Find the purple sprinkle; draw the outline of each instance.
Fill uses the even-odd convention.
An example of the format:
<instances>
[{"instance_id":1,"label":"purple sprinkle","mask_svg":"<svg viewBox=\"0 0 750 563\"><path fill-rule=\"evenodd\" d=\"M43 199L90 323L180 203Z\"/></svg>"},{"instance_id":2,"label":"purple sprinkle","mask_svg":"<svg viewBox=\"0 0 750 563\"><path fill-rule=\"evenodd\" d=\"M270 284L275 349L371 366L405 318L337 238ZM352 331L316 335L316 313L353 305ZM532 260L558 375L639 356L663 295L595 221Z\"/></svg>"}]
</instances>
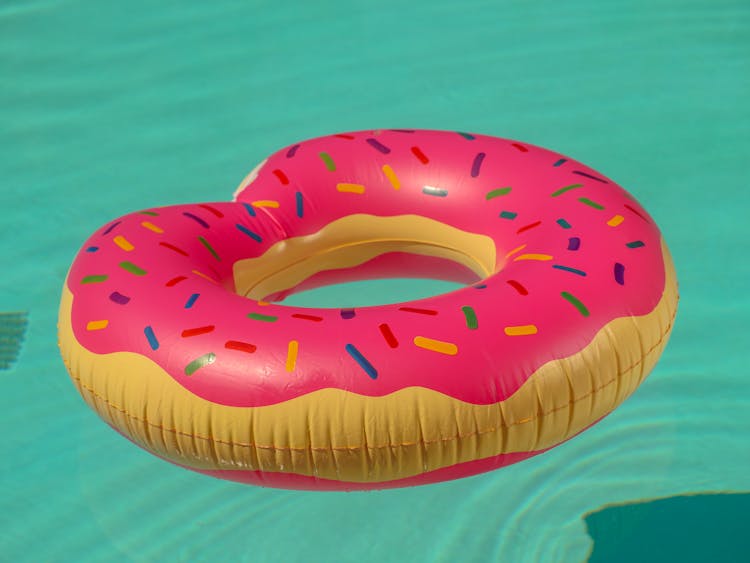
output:
<instances>
[{"instance_id":1,"label":"purple sprinkle","mask_svg":"<svg viewBox=\"0 0 750 563\"><path fill-rule=\"evenodd\" d=\"M471 177L475 177L479 176L480 170L481 165L486 155L482 151L475 156L472 166L471 171Z\"/></svg>"},{"instance_id":2,"label":"purple sprinkle","mask_svg":"<svg viewBox=\"0 0 750 563\"><path fill-rule=\"evenodd\" d=\"M110 300L120 305L124 305L128 303L131 298L120 293L115 291L109 295Z\"/></svg>"},{"instance_id":3,"label":"purple sprinkle","mask_svg":"<svg viewBox=\"0 0 750 563\"><path fill-rule=\"evenodd\" d=\"M297 144L293 146L287 151L286 156L287 158L291 158L295 156L295 154L300 146L300 144Z\"/></svg>"},{"instance_id":4,"label":"purple sprinkle","mask_svg":"<svg viewBox=\"0 0 750 563\"><path fill-rule=\"evenodd\" d=\"M570 237L568 243L568 248L566 249L573 251L577 251L580 247L580 238L578 237Z\"/></svg>"},{"instance_id":5,"label":"purple sprinkle","mask_svg":"<svg viewBox=\"0 0 750 563\"><path fill-rule=\"evenodd\" d=\"M594 180L600 182L605 183L609 183L607 181L581 171L575 170L577 171L573 171L574 174L577 174Z\"/></svg>"},{"instance_id":6,"label":"purple sprinkle","mask_svg":"<svg viewBox=\"0 0 750 563\"><path fill-rule=\"evenodd\" d=\"M105 235L112 231L115 227L121 223L121 221L117 221L108 227L103 233L103 235Z\"/></svg>"},{"instance_id":7,"label":"purple sprinkle","mask_svg":"<svg viewBox=\"0 0 750 563\"><path fill-rule=\"evenodd\" d=\"M183 212L183 215L190 218L194 220L200 224L205 228L209 228L209 224L205 221L199 217L191 213L187 212Z\"/></svg>"},{"instance_id":8,"label":"purple sprinkle","mask_svg":"<svg viewBox=\"0 0 750 563\"><path fill-rule=\"evenodd\" d=\"M340 312L342 319L347 319L347 320L355 317L356 313L354 309L341 309Z\"/></svg>"},{"instance_id":9,"label":"purple sprinkle","mask_svg":"<svg viewBox=\"0 0 750 563\"><path fill-rule=\"evenodd\" d=\"M623 264L619 263L614 263L614 277L616 282L620 285L624 285L624 274L625 268Z\"/></svg>"},{"instance_id":10,"label":"purple sprinkle","mask_svg":"<svg viewBox=\"0 0 750 563\"><path fill-rule=\"evenodd\" d=\"M391 149L382 144L374 138L369 138L365 141L377 150L384 154L387 154L391 152Z\"/></svg>"}]
</instances>

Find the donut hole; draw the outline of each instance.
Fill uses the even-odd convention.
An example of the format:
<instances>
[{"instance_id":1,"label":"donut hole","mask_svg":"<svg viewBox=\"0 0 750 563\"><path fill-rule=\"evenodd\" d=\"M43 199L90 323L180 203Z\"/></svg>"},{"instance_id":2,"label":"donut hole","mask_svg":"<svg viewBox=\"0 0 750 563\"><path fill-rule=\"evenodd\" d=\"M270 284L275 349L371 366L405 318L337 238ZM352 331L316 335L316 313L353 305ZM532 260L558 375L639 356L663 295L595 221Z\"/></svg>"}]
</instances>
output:
<instances>
[{"instance_id":1,"label":"donut hole","mask_svg":"<svg viewBox=\"0 0 750 563\"><path fill-rule=\"evenodd\" d=\"M416 289L424 298L482 280L499 269L494 241L486 235L471 233L425 217L410 215L383 217L362 214L344 217L328 224L316 233L282 240L272 246L262 256L239 261L234 266L234 280L237 293L255 300L280 301L296 293L347 282L358 282L359 289L347 288L355 291L368 292L358 304L380 304L411 300ZM403 287L407 294L389 293L395 287ZM323 294L331 294L330 286ZM376 297L383 291L384 299Z\"/></svg>"}]
</instances>

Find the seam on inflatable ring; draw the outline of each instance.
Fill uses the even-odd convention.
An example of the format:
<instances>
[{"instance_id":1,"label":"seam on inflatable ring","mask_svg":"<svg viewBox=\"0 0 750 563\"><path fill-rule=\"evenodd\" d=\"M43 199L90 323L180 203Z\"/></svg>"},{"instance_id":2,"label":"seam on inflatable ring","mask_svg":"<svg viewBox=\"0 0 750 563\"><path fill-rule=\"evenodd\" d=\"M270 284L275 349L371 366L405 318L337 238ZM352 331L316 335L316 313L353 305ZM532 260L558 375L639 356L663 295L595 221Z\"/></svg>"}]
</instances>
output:
<instances>
[{"instance_id":1,"label":"seam on inflatable ring","mask_svg":"<svg viewBox=\"0 0 750 563\"><path fill-rule=\"evenodd\" d=\"M346 446L314 447L294 448L218 440L212 437L189 433L165 427L148 421L132 414L98 394L91 388L83 383L80 378L70 375L79 385L95 398L103 402L109 407L140 423L174 434L219 444L276 451L347 451L370 450L397 447L406 447L439 443L445 443L490 433L503 429L526 423L569 407L587 398L617 381L620 377L615 377L574 400L534 416L519 420L510 424L503 424L486 429L433 440L423 440L390 444ZM671 331L677 312L677 302L680 296L677 296L675 306L666 329L659 338L646 352L641 359L630 366L618 375L620 376L631 371L644 362L649 355L660 345Z\"/></svg>"}]
</instances>

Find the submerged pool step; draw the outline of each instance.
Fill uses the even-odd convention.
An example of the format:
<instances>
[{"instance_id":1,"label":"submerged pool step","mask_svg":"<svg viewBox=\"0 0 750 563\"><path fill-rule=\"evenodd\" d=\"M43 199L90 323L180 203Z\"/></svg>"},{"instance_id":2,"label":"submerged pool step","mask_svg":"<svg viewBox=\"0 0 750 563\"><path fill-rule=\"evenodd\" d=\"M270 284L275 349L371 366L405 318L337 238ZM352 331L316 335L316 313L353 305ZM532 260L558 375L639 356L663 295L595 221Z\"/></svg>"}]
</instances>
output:
<instances>
[{"instance_id":1,"label":"submerged pool step","mask_svg":"<svg viewBox=\"0 0 750 563\"><path fill-rule=\"evenodd\" d=\"M0 370L5 370L10 369L17 360L26 332L28 324L28 312L0 312Z\"/></svg>"}]
</instances>

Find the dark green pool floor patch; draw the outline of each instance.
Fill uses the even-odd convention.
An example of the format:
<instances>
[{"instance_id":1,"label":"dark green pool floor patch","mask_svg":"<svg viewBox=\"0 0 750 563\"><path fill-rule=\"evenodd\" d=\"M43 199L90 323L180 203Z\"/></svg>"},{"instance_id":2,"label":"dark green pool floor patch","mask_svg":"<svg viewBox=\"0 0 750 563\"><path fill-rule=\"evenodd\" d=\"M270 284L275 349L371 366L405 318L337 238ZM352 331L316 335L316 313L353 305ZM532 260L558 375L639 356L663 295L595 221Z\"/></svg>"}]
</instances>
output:
<instances>
[{"instance_id":1,"label":"dark green pool floor patch","mask_svg":"<svg viewBox=\"0 0 750 563\"><path fill-rule=\"evenodd\" d=\"M25 336L28 324L27 320L28 316L27 312L0 312L0 370L5 370L10 369L17 359Z\"/></svg>"},{"instance_id":2,"label":"dark green pool floor patch","mask_svg":"<svg viewBox=\"0 0 750 563\"><path fill-rule=\"evenodd\" d=\"M750 561L750 493L732 494L701 494L671 497L648 502L607 507L584 517L588 532L594 542L593 551L588 561L592 563L651 562L678 562L682 563L703 562L727 562Z\"/></svg>"}]
</instances>

